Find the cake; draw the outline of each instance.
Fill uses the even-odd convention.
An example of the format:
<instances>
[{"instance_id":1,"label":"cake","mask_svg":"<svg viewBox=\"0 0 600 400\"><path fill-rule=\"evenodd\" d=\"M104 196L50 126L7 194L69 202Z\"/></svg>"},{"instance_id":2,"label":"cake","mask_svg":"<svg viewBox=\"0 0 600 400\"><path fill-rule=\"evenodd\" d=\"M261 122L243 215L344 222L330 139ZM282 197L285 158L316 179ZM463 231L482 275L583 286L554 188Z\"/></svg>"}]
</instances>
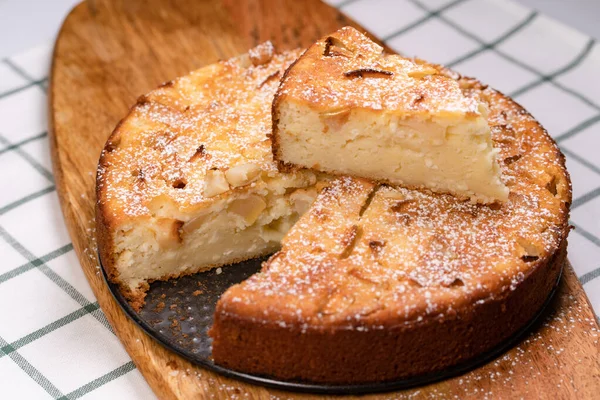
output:
<instances>
[{"instance_id":1,"label":"cake","mask_svg":"<svg viewBox=\"0 0 600 400\"><path fill-rule=\"evenodd\" d=\"M454 365L469 361L497 346L527 324L539 311L557 282L565 256L571 188L563 157L556 145L534 118L512 100L472 79L460 78L440 68L439 73L455 79L466 96L478 96L489 108L488 118L494 143L499 150L504 180L511 191L507 200L489 205L464 201L451 195L406 189L350 177L340 177L321 192L307 213L295 224L282 241L282 249L266 262L259 273L228 289L218 302L212 329L214 361L218 364L235 370L287 380L329 384L363 384L395 380L442 371Z\"/></svg>"},{"instance_id":2,"label":"cake","mask_svg":"<svg viewBox=\"0 0 600 400\"><path fill-rule=\"evenodd\" d=\"M285 73L275 97L273 108L273 154L284 171L294 167L310 168L340 175L358 176L411 188L425 188L438 192L446 192L478 202L506 201L509 191L502 181L487 119L488 109L478 97L462 92L457 81L441 73L432 65L385 53L381 47L353 28L346 27L314 43Z\"/></svg>"},{"instance_id":3,"label":"cake","mask_svg":"<svg viewBox=\"0 0 600 400\"><path fill-rule=\"evenodd\" d=\"M273 253L278 249L281 238L316 197L316 187L322 179L310 171L279 172L272 158L271 145L267 135L271 128L271 103L281 75L299 55L299 50L276 55L271 44L265 43L236 58L204 67L184 77L171 81L142 97L118 125L108 140L100 158L97 176L97 215L99 253L110 280L120 286L122 292L136 310L142 306L149 282L177 277Z\"/></svg>"},{"instance_id":4,"label":"cake","mask_svg":"<svg viewBox=\"0 0 600 400\"><path fill-rule=\"evenodd\" d=\"M503 201L498 194L464 193L460 196L392 185L388 179L365 179L358 176L331 176L313 169L304 169L275 160L270 136L273 124L272 107L283 74L301 54L301 50L277 54L267 42L234 59L213 64L165 84L141 98L108 139L98 166L96 217L100 258L110 280L117 284L133 307L140 310L150 281L165 280L274 253L255 276L226 290L217 304L212 329L214 363L233 370L285 380L333 384L360 384L394 380L439 371L483 354L523 327L540 309L557 281L565 255L571 188L562 153L538 122L514 101L475 80L461 77L439 66L426 66L458 87L464 99L476 99L481 117L485 115L507 193Z\"/></svg>"}]
</instances>

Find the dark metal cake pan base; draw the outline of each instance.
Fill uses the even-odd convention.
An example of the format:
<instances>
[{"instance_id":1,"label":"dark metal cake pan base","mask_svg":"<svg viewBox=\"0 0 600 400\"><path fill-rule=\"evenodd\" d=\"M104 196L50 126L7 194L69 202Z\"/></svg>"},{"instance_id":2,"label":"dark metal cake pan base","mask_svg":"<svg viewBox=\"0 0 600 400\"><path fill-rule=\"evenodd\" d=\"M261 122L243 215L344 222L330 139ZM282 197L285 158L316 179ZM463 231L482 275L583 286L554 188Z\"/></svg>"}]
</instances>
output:
<instances>
[{"instance_id":1,"label":"dark metal cake pan base","mask_svg":"<svg viewBox=\"0 0 600 400\"><path fill-rule=\"evenodd\" d=\"M151 284L146 297L146 303L139 313L135 311L121 294L117 286L108 281L105 269L101 268L110 291L127 315L150 336L167 348L193 363L228 377L255 384L283 390L312 393L329 394L361 394L399 390L422 385L445 379L462 374L492 360L514 346L538 321L554 295L562 274L562 268L557 282L543 306L530 322L508 339L488 352L468 361L439 372L410 378L377 383L344 385L331 385L286 381L261 376L246 374L222 367L213 362L211 354L212 339L208 335L208 331L212 324L216 304L222 293L234 284L241 282L260 270L261 263L266 259L255 259L233 265L164 282L155 282Z\"/></svg>"}]
</instances>

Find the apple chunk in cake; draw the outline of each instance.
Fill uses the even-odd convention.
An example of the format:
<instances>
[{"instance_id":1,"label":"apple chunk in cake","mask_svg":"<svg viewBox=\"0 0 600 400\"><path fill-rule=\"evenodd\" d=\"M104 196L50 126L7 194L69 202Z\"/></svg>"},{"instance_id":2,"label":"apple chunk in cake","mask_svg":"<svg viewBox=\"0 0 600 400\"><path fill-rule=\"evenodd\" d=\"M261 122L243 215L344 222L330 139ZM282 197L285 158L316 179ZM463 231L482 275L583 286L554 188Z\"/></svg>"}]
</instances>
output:
<instances>
[{"instance_id":1,"label":"apple chunk in cake","mask_svg":"<svg viewBox=\"0 0 600 400\"><path fill-rule=\"evenodd\" d=\"M299 56L298 50L275 55L269 42L252 50L246 55L205 67L166 84L140 99L110 137L101 156L97 181L97 213L99 247L102 261L112 281L117 283L135 308L141 307L149 281L167 279L269 254L277 250L282 237L316 197L320 178L312 171L279 172L272 158L271 143L267 135L271 128L271 103L281 74Z\"/></svg>"}]
</instances>

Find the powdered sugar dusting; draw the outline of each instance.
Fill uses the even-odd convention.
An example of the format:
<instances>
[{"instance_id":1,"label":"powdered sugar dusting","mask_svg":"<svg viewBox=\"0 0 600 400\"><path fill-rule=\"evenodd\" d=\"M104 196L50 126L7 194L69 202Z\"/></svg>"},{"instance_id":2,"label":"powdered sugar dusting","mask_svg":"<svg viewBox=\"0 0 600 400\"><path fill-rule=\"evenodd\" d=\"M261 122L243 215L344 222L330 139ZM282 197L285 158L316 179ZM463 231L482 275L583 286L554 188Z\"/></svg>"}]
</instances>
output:
<instances>
[{"instance_id":1,"label":"powdered sugar dusting","mask_svg":"<svg viewBox=\"0 0 600 400\"><path fill-rule=\"evenodd\" d=\"M420 115L427 118L433 114L446 116L476 115L480 116L477 99L465 97L461 91L456 81L441 74L431 65L410 60L397 55L383 54L383 48L376 44L353 28L346 27L311 46L282 82L282 94L297 101L305 102L316 108L325 103L329 109L350 109L363 108L375 110L382 110L403 115Z\"/></svg>"},{"instance_id":2,"label":"powdered sugar dusting","mask_svg":"<svg viewBox=\"0 0 600 400\"><path fill-rule=\"evenodd\" d=\"M137 104L117 128L104 149L98 172L98 183L101 190L99 200L116 218L147 216L161 206L176 210L202 207L211 203L202 195L206 171L214 168L223 169L245 162L253 162L268 174L277 174L277 169L272 157L270 141L267 136L271 128L271 103L279 81L272 76L280 76L299 54L298 50L275 56L271 44L263 44L246 55L227 61L211 65L168 83L139 99Z\"/></svg>"},{"instance_id":3,"label":"powdered sugar dusting","mask_svg":"<svg viewBox=\"0 0 600 400\"><path fill-rule=\"evenodd\" d=\"M344 329L380 329L399 324L412 324L427 320L452 318L464 307L479 306L516 289L536 267L554 254L565 239L570 187L561 156L555 145L535 120L512 101L470 79L461 79L459 84L466 97L476 96L489 103L491 109L489 119L506 183L510 189L510 199L504 204L480 205L458 200L454 197L385 186L374 187L359 179L341 178L319 197L309 212L292 229L284 240L282 251L265 264L264 270L224 296L223 312L236 312L241 306L247 315L256 315L256 321L281 321L298 326L334 326ZM227 296L234 294L239 301L229 310ZM260 307L260 316L252 311L254 305Z\"/></svg>"}]
</instances>

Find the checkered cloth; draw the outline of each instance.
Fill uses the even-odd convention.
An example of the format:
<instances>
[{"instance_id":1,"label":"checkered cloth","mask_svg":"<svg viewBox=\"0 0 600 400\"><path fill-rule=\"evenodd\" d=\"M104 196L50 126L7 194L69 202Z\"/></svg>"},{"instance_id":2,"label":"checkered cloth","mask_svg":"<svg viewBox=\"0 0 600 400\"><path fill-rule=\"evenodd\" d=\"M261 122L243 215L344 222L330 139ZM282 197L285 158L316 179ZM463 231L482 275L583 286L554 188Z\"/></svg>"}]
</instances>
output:
<instances>
[{"instance_id":1,"label":"checkered cloth","mask_svg":"<svg viewBox=\"0 0 600 400\"><path fill-rule=\"evenodd\" d=\"M0 383L0 398L118 399L150 399L154 396L109 326L80 268L62 218L52 174L48 149L46 110L47 75L52 44L48 44L0 61ZM600 252L600 56L600 48L593 40L572 29L511 1L503 0L329 0L400 53L448 65L462 73L476 77L513 97L542 122L565 154L573 182L572 223L576 228L569 237L569 257L597 313L600 308Z\"/></svg>"}]
</instances>

